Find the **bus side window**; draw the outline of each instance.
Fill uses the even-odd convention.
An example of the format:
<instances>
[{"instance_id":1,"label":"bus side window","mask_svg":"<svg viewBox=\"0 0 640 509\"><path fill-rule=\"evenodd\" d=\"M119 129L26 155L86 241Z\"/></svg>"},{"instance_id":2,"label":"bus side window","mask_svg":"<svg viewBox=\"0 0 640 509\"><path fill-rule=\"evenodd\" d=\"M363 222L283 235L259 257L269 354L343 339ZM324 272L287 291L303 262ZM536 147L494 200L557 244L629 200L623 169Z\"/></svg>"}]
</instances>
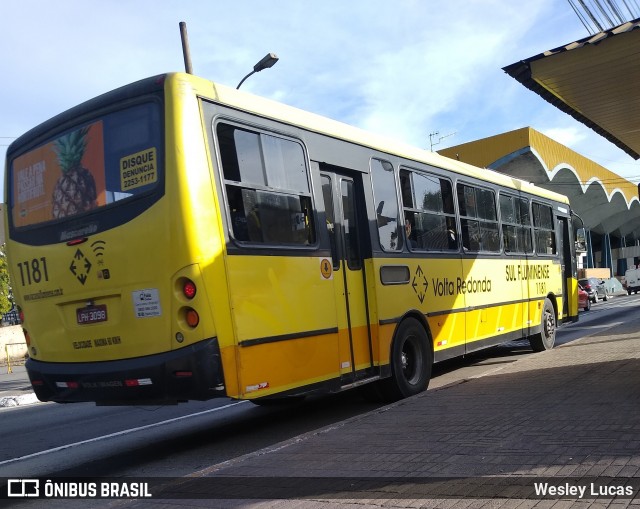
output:
<instances>
[{"instance_id":1,"label":"bus side window","mask_svg":"<svg viewBox=\"0 0 640 509\"><path fill-rule=\"evenodd\" d=\"M326 220L326 226L329 238L333 267L334 270L340 270L340 263L337 252L336 243L335 220L333 197L332 182L330 177L326 175L322 175L321 178Z\"/></svg>"},{"instance_id":2,"label":"bus side window","mask_svg":"<svg viewBox=\"0 0 640 509\"><path fill-rule=\"evenodd\" d=\"M517 219L520 226L518 230L519 239L518 242L523 248L525 253L533 253L533 244L531 230L531 220L529 210L529 201L525 198L519 198L516 200L517 208Z\"/></svg>"},{"instance_id":3,"label":"bus side window","mask_svg":"<svg viewBox=\"0 0 640 509\"><path fill-rule=\"evenodd\" d=\"M528 201L523 198L519 198L501 193L499 200L504 247L505 253L533 253L528 207Z\"/></svg>"},{"instance_id":4,"label":"bus side window","mask_svg":"<svg viewBox=\"0 0 640 509\"><path fill-rule=\"evenodd\" d=\"M549 206L534 202L532 205L534 230L535 234L534 238L536 251L539 254L547 254L549 255L557 253L555 232L552 208Z\"/></svg>"},{"instance_id":5,"label":"bus side window","mask_svg":"<svg viewBox=\"0 0 640 509\"><path fill-rule=\"evenodd\" d=\"M461 220L463 248L470 251L500 252L500 238L498 226L495 193L491 190L458 183L457 188L459 208Z\"/></svg>"},{"instance_id":6,"label":"bus side window","mask_svg":"<svg viewBox=\"0 0 640 509\"><path fill-rule=\"evenodd\" d=\"M457 250L458 246L452 186L449 180L430 174L404 169L400 169L400 180L401 184L406 233L409 249L420 251L436 251Z\"/></svg>"},{"instance_id":7,"label":"bus side window","mask_svg":"<svg viewBox=\"0 0 640 509\"><path fill-rule=\"evenodd\" d=\"M233 186L227 186L227 197L229 205L231 219L231 223L232 230L236 239L242 241L249 241L248 223L241 195L241 189Z\"/></svg>"},{"instance_id":8,"label":"bus side window","mask_svg":"<svg viewBox=\"0 0 640 509\"><path fill-rule=\"evenodd\" d=\"M413 193L411 185L411 173L405 169L401 169L400 174L400 178L402 194L403 206L406 208L414 208L413 197Z\"/></svg>"},{"instance_id":9,"label":"bus side window","mask_svg":"<svg viewBox=\"0 0 640 509\"><path fill-rule=\"evenodd\" d=\"M275 245L313 245L316 239L307 164L302 145L294 140L241 128L220 122L216 129L229 210L231 230L235 241Z\"/></svg>"},{"instance_id":10,"label":"bus side window","mask_svg":"<svg viewBox=\"0 0 640 509\"><path fill-rule=\"evenodd\" d=\"M371 159L371 176L373 187L377 223L379 240L381 248L385 251L392 252L401 250L403 246L403 236L400 229L401 227L398 217L398 208L397 191L393 165L387 161L375 159Z\"/></svg>"}]
</instances>

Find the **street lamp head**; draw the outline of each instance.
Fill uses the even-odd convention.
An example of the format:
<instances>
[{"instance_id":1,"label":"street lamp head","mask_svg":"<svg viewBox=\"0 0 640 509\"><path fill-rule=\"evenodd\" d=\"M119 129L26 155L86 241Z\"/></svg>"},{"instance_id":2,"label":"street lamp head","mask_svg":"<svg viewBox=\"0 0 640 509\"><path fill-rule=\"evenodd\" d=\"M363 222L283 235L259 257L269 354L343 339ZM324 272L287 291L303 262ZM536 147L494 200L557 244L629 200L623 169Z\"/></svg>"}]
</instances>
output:
<instances>
[{"instance_id":1,"label":"street lamp head","mask_svg":"<svg viewBox=\"0 0 640 509\"><path fill-rule=\"evenodd\" d=\"M259 62L254 65L253 70L246 75L240 82L235 89L239 89L246 79L253 74L259 72L264 69L270 68L278 61L278 57L274 53L269 53L262 58Z\"/></svg>"},{"instance_id":2,"label":"street lamp head","mask_svg":"<svg viewBox=\"0 0 640 509\"><path fill-rule=\"evenodd\" d=\"M274 53L269 53L258 62L258 63L254 65L254 72L259 72L264 69L272 67L279 59Z\"/></svg>"}]
</instances>

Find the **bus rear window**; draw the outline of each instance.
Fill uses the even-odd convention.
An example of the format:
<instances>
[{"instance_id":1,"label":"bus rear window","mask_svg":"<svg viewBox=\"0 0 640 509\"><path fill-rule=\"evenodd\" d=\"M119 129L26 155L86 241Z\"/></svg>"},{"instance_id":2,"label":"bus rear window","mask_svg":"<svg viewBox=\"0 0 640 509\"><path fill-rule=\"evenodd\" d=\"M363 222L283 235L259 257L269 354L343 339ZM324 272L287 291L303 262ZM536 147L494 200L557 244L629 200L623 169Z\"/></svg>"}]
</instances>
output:
<instances>
[{"instance_id":1,"label":"bus rear window","mask_svg":"<svg viewBox=\"0 0 640 509\"><path fill-rule=\"evenodd\" d=\"M160 106L155 103L145 103L108 114L54 136L44 143L12 160L10 177L12 216L14 227L30 226L79 215L150 190L160 181L162 148Z\"/></svg>"}]
</instances>

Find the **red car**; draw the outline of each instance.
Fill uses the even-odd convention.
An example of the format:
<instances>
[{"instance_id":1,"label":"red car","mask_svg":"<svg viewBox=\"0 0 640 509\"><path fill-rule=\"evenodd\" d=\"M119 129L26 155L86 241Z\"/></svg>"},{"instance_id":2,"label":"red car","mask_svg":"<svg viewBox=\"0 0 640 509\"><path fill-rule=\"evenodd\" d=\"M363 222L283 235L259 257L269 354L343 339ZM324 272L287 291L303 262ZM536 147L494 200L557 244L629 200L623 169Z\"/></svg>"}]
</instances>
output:
<instances>
[{"instance_id":1,"label":"red car","mask_svg":"<svg viewBox=\"0 0 640 509\"><path fill-rule=\"evenodd\" d=\"M588 294L581 285L578 285L578 300L579 308L586 310L584 311L589 311L591 307L591 300Z\"/></svg>"}]
</instances>

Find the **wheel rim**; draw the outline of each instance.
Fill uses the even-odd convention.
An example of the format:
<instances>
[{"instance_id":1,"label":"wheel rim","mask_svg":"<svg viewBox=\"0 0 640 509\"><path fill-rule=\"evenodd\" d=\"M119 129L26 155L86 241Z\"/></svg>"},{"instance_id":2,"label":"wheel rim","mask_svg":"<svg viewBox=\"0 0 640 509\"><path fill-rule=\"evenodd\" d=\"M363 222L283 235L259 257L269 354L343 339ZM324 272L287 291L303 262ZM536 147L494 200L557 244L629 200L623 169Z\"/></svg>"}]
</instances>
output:
<instances>
[{"instance_id":1,"label":"wheel rim","mask_svg":"<svg viewBox=\"0 0 640 509\"><path fill-rule=\"evenodd\" d=\"M422 365L422 357L418 339L414 336L410 336L404 342L401 353L400 360L403 376L407 383L414 385L418 382L421 377L423 368Z\"/></svg>"},{"instance_id":2,"label":"wheel rim","mask_svg":"<svg viewBox=\"0 0 640 509\"><path fill-rule=\"evenodd\" d=\"M550 342L554 338L555 332L555 317L553 311L547 308L544 312L543 328L544 330L545 341Z\"/></svg>"}]
</instances>

